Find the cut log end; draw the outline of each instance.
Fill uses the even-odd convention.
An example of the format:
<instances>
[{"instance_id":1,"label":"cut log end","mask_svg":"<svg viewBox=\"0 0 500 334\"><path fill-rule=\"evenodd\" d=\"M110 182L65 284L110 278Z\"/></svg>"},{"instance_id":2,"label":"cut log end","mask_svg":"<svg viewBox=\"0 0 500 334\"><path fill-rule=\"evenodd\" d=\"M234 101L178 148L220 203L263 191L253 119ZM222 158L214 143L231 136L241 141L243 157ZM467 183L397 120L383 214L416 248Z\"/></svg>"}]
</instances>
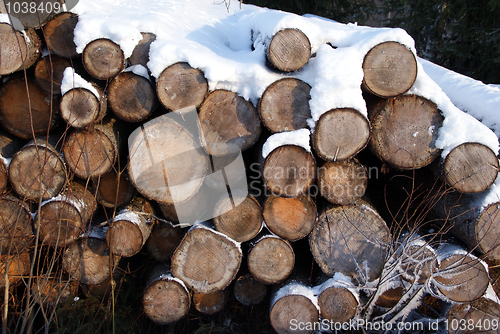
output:
<instances>
[{"instance_id":1,"label":"cut log end","mask_svg":"<svg viewBox=\"0 0 500 334\"><path fill-rule=\"evenodd\" d=\"M417 72L417 64L415 56L412 51L405 46L399 43L390 41L378 44L367 53L363 62L363 70L364 74L363 83L363 87L371 93L381 97L392 97L403 94L408 91L416 80Z\"/></svg>"},{"instance_id":2,"label":"cut log end","mask_svg":"<svg viewBox=\"0 0 500 334\"><path fill-rule=\"evenodd\" d=\"M119 45L108 39L103 38L92 41L88 44L83 51L82 57L83 65L88 73L95 78L101 80L106 80L115 76L125 68L125 60L123 52L120 48Z\"/></svg>"},{"instance_id":3,"label":"cut log end","mask_svg":"<svg viewBox=\"0 0 500 334\"><path fill-rule=\"evenodd\" d=\"M460 324L473 324L471 332L476 332L498 333L498 320L500 317L500 305L489 299L483 298L471 303L457 304L450 308L446 316L448 323L452 325L448 327L448 333L452 334L465 332L460 327Z\"/></svg>"},{"instance_id":4,"label":"cut log end","mask_svg":"<svg viewBox=\"0 0 500 334\"><path fill-rule=\"evenodd\" d=\"M235 282L233 289L234 295L237 301L246 306L251 306L260 304L265 298L267 294L267 286L257 280L251 275L245 275L238 278Z\"/></svg>"},{"instance_id":5,"label":"cut log end","mask_svg":"<svg viewBox=\"0 0 500 334\"><path fill-rule=\"evenodd\" d=\"M275 82L266 88L259 103L259 111L264 126L273 132L292 131L301 129L307 127L307 119L311 118L311 113L309 105L311 87L301 80L294 78L285 78Z\"/></svg>"},{"instance_id":6,"label":"cut log end","mask_svg":"<svg viewBox=\"0 0 500 334\"><path fill-rule=\"evenodd\" d=\"M201 313L209 315L215 314L223 309L226 303L227 298L227 294L225 290L219 290L221 291L216 291L212 293L206 294L202 294L194 292L192 296L195 309Z\"/></svg>"},{"instance_id":7,"label":"cut log end","mask_svg":"<svg viewBox=\"0 0 500 334\"><path fill-rule=\"evenodd\" d=\"M298 29L291 28L287 28L279 31L273 36L267 50L267 57L271 64L277 69L285 72L296 71L306 65L311 55L311 45L309 39L303 32Z\"/></svg>"},{"instance_id":8,"label":"cut log end","mask_svg":"<svg viewBox=\"0 0 500 334\"><path fill-rule=\"evenodd\" d=\"M464 193L476 193L484 190L491 186L497 177L500 168L498 159L493 151L485 145L477 143L464 143L454 148L447 156L444 163L444 178L447 183L458 191Z\"/></svg>"},{"instance_id":9,"label":"cut log end","mask_svg":"<svg viewBox=\"0 0 500 334\"><path fill-rule=\"evenodd\" d=\"M132 55L127 59L132 66L137 65L141 65L147 68L147 64L149 60L149 56L150 46L152 42L156 40L156 35L152 33L141 32L142 38L133 50Z\"/></svg>"},{"instance_id":10,"label":"cut log end","mask_svg":"<svg viewBox=\"0 0 500 334\"><path fill-rule=\"evenodd\" d=\"M29 253L27 251L19 254L7 255L0 255L0 288L5 288L7 285L11 287L17 284L30 273L31 261Z\"/></svg>"},{"instance_id":11,"label":"cut log end","mask_svg":"<svg viewBox=\"0 0 500 334\"><path fill-rule=\"evenodd\" d=\"M252 248L248 256L248 268L252 275L259 281L265 284L273 284L281 282L287 278L292 272L295 262L295 255L291 246L286 240L276 237L265 237L256 243Z\"/></svg>"},{"instance_id":12,"label":"cut log end","mask_svg":"<svg viewBox=\"0 0 500 334\"><path fill-rule=\"evenodd\" d=\"M29 67L34 64L40 55L41 40L40 39L33 29L27 29L22 33L15 30L12 26L7 23L0 23L0 32L2 47L0 50L0 75L6 75Z\"/></svg>"},{"instance_id":13,"label":"cut log end","mask_svg":"<svg viewBox=\"0 0 500 334\"><path fill-rule=\"evenodd\" d=\"M300 330L291 325L296 321L297 324L313 324L319 322L319 312L316 306L307 297L300 295L287 295L276 302L272 307L270 313L270 318L271 324L275 331L280 334L301 333L313 333L314 329L304 329Z\"/></svg>"},{"instance_id":14,"label":"cut log end","mask_svg":"<svg viewBox=\"0 0 500 334\"><path fill-rule=\"evenodd\" d=\"M169 222L159 222L154 225L151 233L145 245L148 252L153 259L157 261L168 262L170 259L173 253L181 241L186 231L180 228L172 226Z\"/></svg>"},{"instance_id":15,"label":"cut log end","mask_svg":"<svg viewBox=\"0 0 500 334\"><path fill-rule=\"evenodd\" d=\"M78 291L78 284L74 281L69 281L57 278L51 278L44 276L39 276L34 281L31 287L31 290L37 303L46 306L55 306L59 304L64 304L71 296L75 296Z\"/></svg>"},{"instance_id":16,"label":"cut log end","mask_svg":"<svg viewBox=\"0 0 500 334\"><path fill-rule=\"evenodd\" d=\"M31 225L31 220L30 213L27 206L22 201L15 197L10 195L5 195L0 198L0 254L16 254L24 252L33 242L33 231Z\"/></svg>"},{"instance_id":17,"label":"cut log end","mask_svg":"<svg viewBox=\"0 0 500 334\"><path fill-rule=\"evenodd\" d=\"M48 49L60 57L69 58L77 57L78 55L74 41L74 30L78 21L78 15L68 12L64 12L57 15L44 25L44 34Z\"/></svg>"},{"instance_id":18,"label":"cut log end","mask_svg":"<svg viewBox=\"0 0 500 334\"><path fill-rule=\"evenodd\" d=\"M322 317L332 322L343 323L347 322L355 316L357 310L358 304L357 300L353 294L347 288L339 287L329 287L321 292L318 297L318 303Z\"/></svg>"},{"instance_id":19,"label":"cut log end","mask_svg":"<svg viewBox=\"0 0 500 334\"><path fill-rule=\"evenodd\" d=\"M102 175L97 180L93 181L96 185L96 196L97 200L102 206L110 208L119 207L124 205L131 201L136 193L136 191L129 179L128 173L124 171L117 173L115 169L111 169L110 171Z\"/></svg>"},{"instance_id":20,"label":"cut log end","mask_svg":"<svg viewBox=\"0 0 500 334\"><path fill-rule=\"evenodd\" d=\"M327 161L339 161L348 159L354 156L367 146L370 136L370 125L368 119L355 109L349 108L337 108L329 111L323 114L316 123L315 129L312 140L313 147L318 155L323 159Z\"/></svg>"},{"instance_id":21,"label":"cut log end","mask_svg":"<svg viewBox=\"0 0 500 334\"><path fill-rule=\"evenodd\" d=\"M59 57L55 55L50 55L44 57L36 63L35 70L35 79L37 83L42 90L48 94L53 94L60 95L61 93L60 87L63 77L64 70L68 67L72 67L70 61L64 58Z\"/></svg>"},{"instance_id":22,"label":"cut log end","mask_svg":"<svg viewBox=\"0 0 500 334\"><path fill-rule=\"evenodd\" d=\"M497 202L490 205L483 209L476 222L475 227L477 242L482 253L488 258L492 260L500 260L500 203Z\"/></svg>"},{"instance_id":23,"label":"cut log end","mask_svg":"<svg viewBox=\"0 0 500 334\"><path fill-rule=\"evenodd\" d=\"M319 168L318 179L318 184L321 195L331 203L343 205L353 204L365 194L368 184L368 176L366 168L362 165L353 160L338 162L328 162Z\"/></svg>"},{"instance_id":24,"label":"cut log end","mask_svg":"<svg viewBox=\"0 0 500 334\"><path fill-rule=\"evenodd\" d=\"M86 88L78 87L68 90L62 97L60 103L60 110L62 119L71 126L77 128L83 128L95 123L103 118L107 110L107 104L105 95L99 87L94 86L97 90L100 96L100 99L92 92Z\"/></svg>"}]
</instances>

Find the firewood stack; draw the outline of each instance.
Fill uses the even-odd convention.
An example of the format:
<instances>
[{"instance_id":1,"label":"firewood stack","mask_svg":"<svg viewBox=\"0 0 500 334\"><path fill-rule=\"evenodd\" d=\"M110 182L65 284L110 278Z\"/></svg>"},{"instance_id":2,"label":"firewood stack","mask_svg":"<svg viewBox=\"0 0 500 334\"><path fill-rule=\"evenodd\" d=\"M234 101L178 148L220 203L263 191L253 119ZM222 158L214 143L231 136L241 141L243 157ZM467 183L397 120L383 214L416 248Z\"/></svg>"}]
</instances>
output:
<instances>
[{"instance_id":1,"label":"firewood stack","mask_svg":"<svg viewBox=\"0 0 500 334\"><path fill-rule=\"evenodd\" d=\"M157 264L143 290L144 314L157 324L169 324L186 317L192 305L200 312L209 314L222 310L229 297L246 306L260 304L271 289L270 321L277 333L288 333L293 320L314 322L323 319L342 323L361 318L373 321L397 321L420 312L424 295L439 299L453 307L438 315L449 320L468 317L465 304L474 309L473 319L500 314L498 300L487 291L490 281L487 262L494 267L500 259L500 227L499 202L483 208L473 201L493 184L499 171L498 159L489 148L476 142L457 146L443 160L435 143L444 120L436 104L421 96L406 94L417 78L417 60L411 50L396 42L379 43L365 55L363 87L369 117L350 107L327 110L318 120L305 146L291 140L269 147L274 138L296 137L308 131L310 85L292 76L307 63L312 54L308 38L299 29L284 29L268 40L266 65L284 76L266 88L257 106L231 91L220 89L211 91L203 72L183 62L170 65L155 79L144 69L153 35L145 32L143 41L127 61L119 45L108 39L93 40L79 56L71 37L79 17L64 12L48 21L41 29L23 34L0 22L2 53L0 95L1 150L0 169L1 260L0 285L6 289L22 283L38 247L50 247L59 251L65 284L45 279L37 279L36 291L51 303L58 302L46 289L75 290L72 280L87 288L109 282L122 260L146 251ZM421 170L429 171L425 183L434 185L421 200L434 203L418 217L407 214L414 206L411 192L397 200L404 212L387 215L384 199L370 196L381 192L371 172L377 166L377 173L415 175ZM248 193L233 192L233 180L247 186ZM302 252L309 253L315 264L298 261ZM41 277L49 277L60 268L44 268ZM424 223L431 219L438 232L434 232ZM196 129L189 128L188 119L195 119ZM439 242L455 245L440 248ZM77 85L80 79L89 85Z\"/></svg>"}]
</instances>

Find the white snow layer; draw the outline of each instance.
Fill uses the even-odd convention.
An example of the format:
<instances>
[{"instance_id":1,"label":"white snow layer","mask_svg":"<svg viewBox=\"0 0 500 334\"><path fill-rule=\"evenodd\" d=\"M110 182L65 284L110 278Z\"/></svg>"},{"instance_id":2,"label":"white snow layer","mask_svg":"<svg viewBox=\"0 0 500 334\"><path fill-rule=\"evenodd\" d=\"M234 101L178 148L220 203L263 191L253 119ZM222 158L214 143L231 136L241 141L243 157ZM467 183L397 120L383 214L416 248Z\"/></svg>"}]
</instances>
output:
<instances>
[{"instance_id":1,"label":"white snow layer","mask_svg":"<svg viewBox=\"0 0 500 334\"><path fill-rule=\"evenodd\" d=\"M147 69L143 66L139 64L138 65L134 65L129 67L124 70L124 72L131 72L135 74L143 77L149 80L150 80L150 77Z\"/></svg>"},{"instance_id":2,"label":"white snow layer","mask_svg":"<svg viewBox=\"0 0 500 334\"><path fill-rule=\"evenodd\" d=\"M284 132L276 133L270 136L266 141L263 146L262 151L262 155L264 159L275 149L278 147L286 145L294 145L298 146L303 147L306 151L311 152L310 143L310 131L307 129L299 129L299 130Z\"/></svg>"},{"instance_id":3,"label":"white snow layer","mask_svg":"<svg viewBox=\"0 0 500 334\"><path fill-rule=\"evenodd\" d=\"M68 91L74 88L80 87L86 89L90 91L100 100L100 95L97 90L93 87L91 83L82 78L79 74L76 73L72 67L67 67L63 73L63 77L60 88L61 90L61 95L64 95Z\"/></svg>"},{"instance_id":4,"label":"white snow layer","mask_svg":"<svg viewBox=\"0 0 500 334\"><path fill-rule=\"evenodd\" d=\"M156 40L151 44L148 68L156 79L165 68L177 62L184 61L203 71L211 89L222 88L236 92L255 105L265 89L273 82L286 76L297 77L312 86L310 104L312 117L308 123L312 129L317 119L325 112L333 108L352 107L366 115L366 106L360 87L363 78L362 63L365 55L373 46L386 41L396 41L406 46L415 54L414 41L404 30L397 28L374 28L340 23L312 15L300 16L290 13L242 4L237 1L189 0L82 0L71 10L80 16L74 38L78 52L82 52L88 43L98 38L108 38L120 45L126 57L130 56L134 48L142 38L141 31L156 34ZM443 158L455 147L464 142L478 142L486 145L498 154L498 141L494 133L470 115L476 115L477 105L476 100L484 103L484 95L471 97L468 104L455 100L456 95L466 97L460 93L452 94L453 101L461 108L467 109L468 115L457 108L445 93L455 91L449 79L439 86L425 71L429 71L435 77L429 66L422 67L423 61L418 60L418 73L416 82L409 93L419 94L435 102L445 118L436 143L437 147L443 149ZM289 74L277 73L266 66L265 46L274 34L284 28L298 28L306 34L311 43L313 56L304 68ZM488 111L483 120L491 117Z\"/></svg>"}]
</instances>

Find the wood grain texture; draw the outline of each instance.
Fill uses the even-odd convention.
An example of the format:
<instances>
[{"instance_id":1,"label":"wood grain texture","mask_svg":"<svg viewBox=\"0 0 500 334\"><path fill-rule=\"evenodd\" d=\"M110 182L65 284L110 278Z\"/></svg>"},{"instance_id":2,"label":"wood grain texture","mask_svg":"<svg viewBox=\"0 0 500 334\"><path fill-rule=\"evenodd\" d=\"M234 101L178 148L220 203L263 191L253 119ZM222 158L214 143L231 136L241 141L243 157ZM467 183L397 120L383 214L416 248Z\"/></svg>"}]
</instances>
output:
<instances>
[{"instance_id":1,"label":"wood grain texture","mask_svg":"<svg viewBox=\"0 0 500 334\"><path fill-rule=\"evenodd\" d=\"M227 301L227 290L220 290L212 293L207 294L203 294L195 292L192 293L193 304L196 310L204 314L211 315L221 311L224 308Z\"/></svg>"},{"instance_id":2,"label":"wood grain texture","mask_svg":"<svg viewBox=\"0 0 500 334\"><path fill-rule=\"evenodd\" d=\"M81 87L76 87L69 90L61 97L60 108L61 118L69 125L75 128L84 128L89 126L102 120L106 114L107 110L107 99L102 90L95 84L93 86L98 92L99 96L96 96L91 90Z\"/></svg>"},{"instance_id":3,"label":"wood grain texture","mask_svg":"<svg viewBox=\"0 0 500 334\"><path fill-rule=\"evenodd\" d=\"M295 255L292 247L289 242L281 238L273 236L268 236L261 239L254 244L248 255L248 268L253 277L264 284L275 284L284 281L292 272L295 262Z\"/></svg>"},{"instance_id":4,"label":"wood grain texture","mask_svg":"<svg viewBox=\"0 0 500 334\"><path fill-rule=\"evenodd\" d=\"M34 234L32 226L32 218L27 204L15 196L7 194L0 197L0 254L19 254L27 251L34 241Z\"/></svg>"},{"instance_id":5,"label":"wood grain texture","mask_svg":"<svg viewBox=\"0 0 500 334\"><path fill-rule=\"evenodd\" d=\"M316 306L307 297L300 295L287 295L280 299L271 307L270 316L271 325L278 334L301 333L299 334L313 333L313 330L305 329L299 330L291 325L295 322L304 324L308 323L312 324L319 321L319 312Z\"/></svg>"},{"instance_id":6,"label":"wood grain texture","mask_svg":"<svg viewBox=\"0 0 500 334\"><path fill-rule=\"evenodd\" d=\"M348 161L336 162L327 162L319 168L318 177L318 181L317 181L321 196L328 200L330 203L343 205L354 204L356 201L364 196L368 185L368 175L366 167L354 160L346 160Z\"/></svg>"},{"instance_id":7,"label":"wood grain texture","mask_svg":"<svg viewBox=\"0 0 500 334\"><path fill-rule=\"evenodd\" d=\"M48 49L59 57L70 58L76 57L80 55L76 51L76 46L74 42L74 30L78 21L78 15L70 12L64 12L57 15L44 25L43 29Z\"/></svg>"},{"instance_id":8,"label":"wood grain texture","mask_svg":"<svg viewBox=\"0 0 500 334\"><path fill-rule=\"evenodd\" d=\"M298 29L292 28L286 28L277 32L272 38L267 48L266 52L267 58L272 65L279 70L286 72L295 71L306 65L311 55L311 45L309 39L303 32Z\"/></svg>"},{"instance_id":9,"label":"wood grain texture","mask_svg":"<svg viewBox=\"0 0 500 334\"><path fill-rule=\"evenodd\" d=\"M321 315L323 318L333 322L342 323L347 322L355 316L357 310L358 302L355 297L348 288L331 286L321 291L318 296L318 304L320 309Z\"/></svg>"},{"instance_id":10,"label":"wood grain texture","mask_svg":"<svg viewBox=\"0 0 500 334\"><path fill-rule=\"evenodd\" d=\"M7 23L0 23L0 39L2 47L0 50L1 63L0 61L0 75L5 75L28 68L34 64L40 56L41 40L33 29L27 29L22 33L16 30Z\"/></svg>"},{"instance_id":11,"label":"wood grain texture","mask_svg":"<svg viewBox=\"0 0 500 334\"><path fill-rule=\"evenodd\" d=\"M494 325L496 321L497 324L500 317L500 305L489 299L485 298L481 298L478 300L470 303L456 304L451 307L446 314L446 318L449 324L447 333L451 334L471 332L490 333L498 333L498 327ZM460 328L462 323L476 325L469 328L465 327L470 330L465 331Z\"/></svg>"},{"instance_id":12,"label":"wood grain texture","mask_svg":"<svg viewBox=\"0 0 500 334\"><path fill-rule=\"evenodd\" d=\"M141 32L142 38L139 42L135 47L131 55L128 59L131 66L137 65L141 65L147 68L147 64L149 60L149 52L151 43L156 40L156 35L152 33L145 32Z\"/></svg>"},{"instance_id":13,"label":"wood grain texture","mask_svg":"<svg viewBox=\"0 0 500 334\"><path fill-rule=\"evenodd\" d=\"M233 287L233 292L235 297L238 302L246 306L252 306L260 304L265 298L267 294L267 286L254 278L251 274L247 274L239 277L235 281Z\"/></svg>"},{"instance_id":14,"label":"wood grain texture","mask_svg":"<svg viewBox=\"0 0 500 334\"><path fill-rule=\"evenodd\" d=\"M104 80L111 79L119 73L124 70L126 61L123 52L120 48L119 45L108 39L104 38L100 38L89 43L82 52L82 62L87 72L93 77L100 80Z\"/></svg>"},{"instance_id":15,"label":"wood grain texture","mask_svg":"<svg viewBox=\"0 0 500 334\"><path fill-rule=\"evenodd\" d=\"M116 208L125 205L132 200L137 191L130 182L129 176L127 171L123 170L119 172L114 167L110 171L100 176L96 179L93 179L94 192L98 203L107 208Z\"/></svg>"},{"instance_id":16,"label":"wood grain texture","mask_svg":"<svg viewBox=\"0 0 500 334\"><path fill-rule=\"evenodd\" d=\"M71 67L71 64L69 60L55 55L50 55L42 58L36 63L34 75L36 82L41 89L48 94L61 95L60 87L63 77L63 73L66 67Z\"/></svg>"},{"instance_id":17,"label":"wood grain texture","mask_svg":"<svg viewBox=\"0 0 500 334\"><path fill-rule=\"evenodd\" d=\"M174 227L170 222L162 221L157 221L153 226L151 233L145 245L148 254L156 261L168 262L185 234L186 230L179 227Z\"/></svg>"}]
</instances>

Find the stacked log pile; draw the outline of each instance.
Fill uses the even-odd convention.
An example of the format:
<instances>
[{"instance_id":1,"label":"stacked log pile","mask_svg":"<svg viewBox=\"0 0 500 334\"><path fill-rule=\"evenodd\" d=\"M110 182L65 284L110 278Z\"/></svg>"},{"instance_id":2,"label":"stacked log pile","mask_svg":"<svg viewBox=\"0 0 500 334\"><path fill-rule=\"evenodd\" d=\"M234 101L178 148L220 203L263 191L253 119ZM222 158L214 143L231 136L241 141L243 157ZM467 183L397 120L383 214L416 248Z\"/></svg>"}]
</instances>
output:
<instances>
[{"instance_id":1,"label":"stacked log pile","mask_svg":"<svg viewBox=\"0 0 500 334\"><path fill-rule=\"evenodd\" d=\"M119 45L107 39L95 39L78 55L71 37L79 17L64 12L44 24L42 40L34 29L23 34L0 22L2 53L0 73L6 75L0 86L0 189L1 249L0 284L5 292L24 285L30 286L40 305L56 305L79 293L101 285L114 287L114 277L124 262L147 253L150 263L157 263L144 284L142 300L145 315L160 326L182 320L192 308L207 315L222 311L230 298L248 307L270 298L269 316L272 327L279 333L289 333L298 323L344 323L358 320L391 322L423 319L424 296L441 300L445 305L435 319L487 319L491 322L500 316L500 302L488 289L491 279L487 268L500 260L500 202L482 208L476 199L494 183L500 169L496 154L480 143L459 144L442 160L435 142L444 119L436 104L420 95L406 94L417 77L417 61L412 51L395 41L378 44L365 55L363 88L369 117L352 108L329 109L318 120L307 144L285 140L269 149L274 139L296 136L307 128L311 86L289 74L302 68L312 56L308 37L298 29L285 29L268 39L267 64L284 76L267 87L256 107L235 92L219 89L211 91L203 72L182 61L166 68L156 79L143 72L154 35L146 33L128 60ZM409 174L414 182L423 170L422 190L413 184L406 196L383 198L388 186L405 187L406 182L394 185L389 176ZM39 255L50 248L58 257L54 265L47 265ZM64 87L64 82L77 75L89 86ZM387 205L403 208L400 212L389 211ZM49 54L40 58L42 44ZM304 252L311 256L309 261L302 261ZM373 167L381 177L374 181ZM439 243L456 245L447 248Z\"/></svg>"}]
</instances>

